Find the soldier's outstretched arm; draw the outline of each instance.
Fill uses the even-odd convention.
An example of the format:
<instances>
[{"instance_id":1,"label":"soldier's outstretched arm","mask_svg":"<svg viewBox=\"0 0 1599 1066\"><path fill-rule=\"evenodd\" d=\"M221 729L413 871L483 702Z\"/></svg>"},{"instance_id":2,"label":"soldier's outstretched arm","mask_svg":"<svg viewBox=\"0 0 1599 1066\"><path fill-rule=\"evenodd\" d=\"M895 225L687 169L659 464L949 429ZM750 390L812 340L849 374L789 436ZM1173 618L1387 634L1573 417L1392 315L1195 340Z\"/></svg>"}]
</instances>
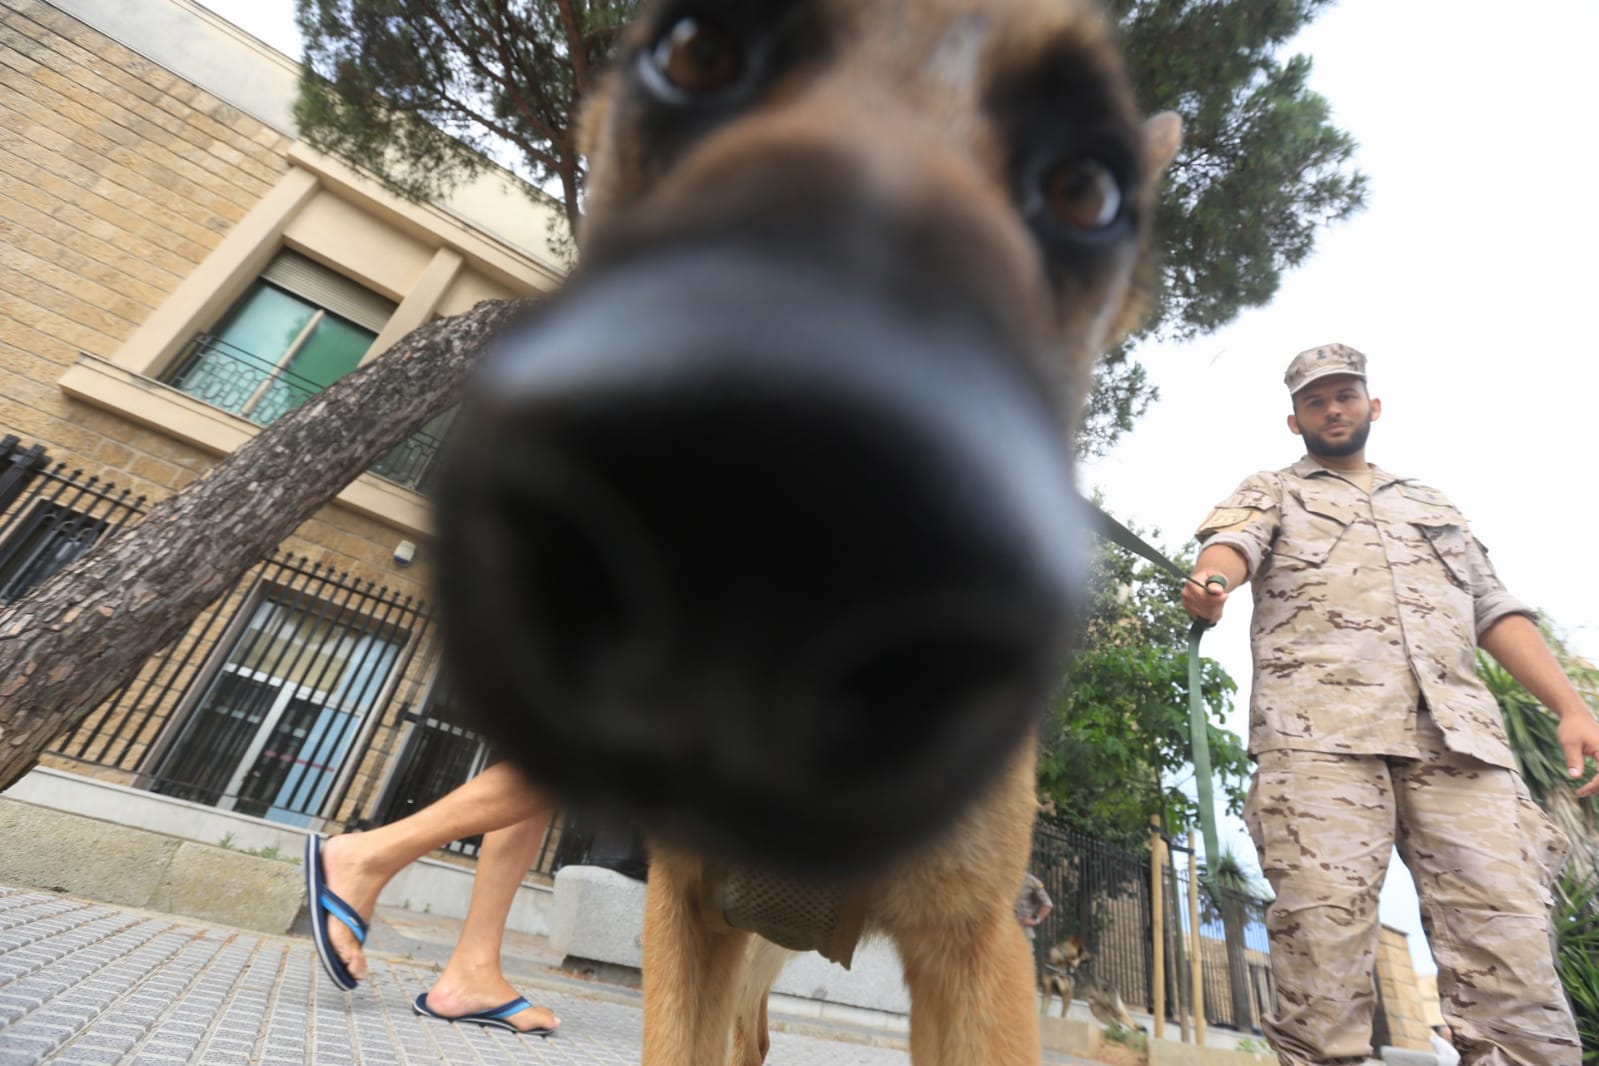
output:
<instances>
[{"instance_id":1,"label":"soldier's outstretched arm","mask_svg":"<svg viewBox=\"0 0 1599 1066\"><path fill-rule=\"evenodd\" d=\"M1586 757L1599 760L1599 722L1565 674L1533 621L1524 614L1509 614L1495 622L1479 636L1479 645L1491 655L1541 703L1560 718L1559 737L1570 777L1581 778ZM1599 772L1575 793L1580 797L1599 794Z\"/></svg>"},{"instance_id":2,"label":"soldier's outstretched arm","mask_svg":"<svg viewBox=\"0 0 1599 1066\"><path fill-rule=\"evenodd\" d=\"M1282 487L1275 475L1262 473L1250 476L1205 518L1195 535L1202 545L1191 580L1183 584L1182 597L1183 605L1192 617L1215 623L1220 620L1229 593L1241 587L1269 553L1276 535Z\"/></svg>"}]
</instances>

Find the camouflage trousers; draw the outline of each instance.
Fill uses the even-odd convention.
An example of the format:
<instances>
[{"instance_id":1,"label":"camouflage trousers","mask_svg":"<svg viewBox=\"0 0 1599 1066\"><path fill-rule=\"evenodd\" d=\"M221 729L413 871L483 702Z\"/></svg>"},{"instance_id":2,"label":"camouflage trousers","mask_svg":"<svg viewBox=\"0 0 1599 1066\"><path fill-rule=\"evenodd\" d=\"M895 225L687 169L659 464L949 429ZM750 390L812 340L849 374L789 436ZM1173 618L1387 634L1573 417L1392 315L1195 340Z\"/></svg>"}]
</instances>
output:
<instances>
[{"instance_id":1,"label":"camouflage trousers","mask_svg":"<svg viewBox=\"0 0 1599 1066\"><path fill-rule=\"evenodd\" d=\"M1259 753L1244 815L1275 897L1266 917L1279 1012L1263 1022L1282 1065L1362 1063L1370 1052L1379 892L1395 845L1416 882L1425 932L1439 968L1438 983L1444 1015L1467 1065L1578 1066L1581 1053L1573 1019L1552 958L1549 885L1565 856L1566 840L1529 797L1519 775L1446 749L1441 732L1422 710L1419 759L1281 750Z\"/></svg>"}]
</instances>

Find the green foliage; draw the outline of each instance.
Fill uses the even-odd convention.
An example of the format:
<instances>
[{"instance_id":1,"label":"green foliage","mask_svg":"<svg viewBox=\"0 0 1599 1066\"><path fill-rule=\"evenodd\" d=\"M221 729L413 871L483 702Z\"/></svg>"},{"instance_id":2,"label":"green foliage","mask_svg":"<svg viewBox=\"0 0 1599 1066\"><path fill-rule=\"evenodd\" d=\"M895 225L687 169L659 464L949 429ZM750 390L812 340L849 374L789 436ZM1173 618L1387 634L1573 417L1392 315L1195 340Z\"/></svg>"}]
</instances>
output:
<instances>
[{"instance_id":1,"label":"green foliage","mask_svg":"<svg viewBox=\"0 0 1599 1066\"><path fill-rule=\"evenodd\" d=\"M1599 879L1580 880L1568 873L1558 881L1554 916L1557 967L1573 1008L1583 1049L1582 1063L1586 1066L1599 1065Z\"/></svg>"},{"instance_id":2,"label":"green foliage","mask_svg":"<svg viewBox=\"0 0 1599 1066\"><path fill-rule=\"evenodd\" d=\"M1096 380L1096 392L1079 444L1084 454L1099 454L1136 420L1156 396L1129 355L1139 340L1151 335L1184 340L1222 328L1245 309L1268 304L1286 272L1310 256L1318 229L1351 216L1366 204L1366 178L1352 167L1356 141L1332 124L1327 100L1307 87L1312 61L1303 55L1282 57L1282 48L1329 4L1331 0L1110 0L1107 6L1120 24L1128 66L1140 104L1149 110L1172 109L1184 118L1184 145L1170 171L1157 218L1160 283L1152 310L1142 329L1108 357Z\"/></svg>"},{"instance_id":3,"label":"green foliage","mask_svg":"<svg viewBox=\"0 0 1599 1066\"><path fill-rule=\"evenodd\" d=\"M1113 0L1138 98L1147 109L1176 109L1185 121L1185 139L1158 212L1160 275L1154 308L1141 336L1191 337L1217 329L1245 309L1270 302L1285 271L1310 255L1318 228L1348 216L1365 204L1365 180L1351 165L1355 142L1332 124L1326 100L1308 89L1309 59L1280 56L1282 49L1330 0ZM435 197L496 159L558 195L571 224L579 219L584 169L575 134L577 110L639 0L297 0L306 71L295 116L307 141L379 175L394 191L418 199ZM1157 394L1131 353L1136 337L1111 354L1101 367L1078 444L1084 454L1102 454L1144 411Z\"/></svg>"},{"instance_id":4,"label":"green foliage","mask_svg":"<svg viewBox=\"0 0 1599 1066\"><path fill-rule=\"evenodd\" d=\"M296 857L283 854L278 845L269 845L255 849L237 849L235 835L227 831L217 842L217 846L227 850L240 850L243 854L272 860L298 864L300 860Z\"/></svg>"},{"instance_id":5,"label":"green foliage","mask_svg":"<svg viewBox=\"0 0 1599 1066\"><path fill-rule=\"evenodd\" d=\"M1119 1024L1111 1023L1104 1026L1103 1033L1104 1039L1108 1042L1126 1047L1142 1055L1147 1055L1148 1049L1148 1038L1146 1034L1130 1030Z\"/></svg>"},{"instance_id":6,"label":"green foliage","mask_svg":"<svg viewBox=\"0 0 1599 1066\"><path fill-rule=\"evenodd\" d=\"M1236 1045L1236 1051L1257 1056L1267 1055L1270 1051L1270 1045L1263 1040L1247 1036L1240 1039Z\"/></svg>"},{"instance_id":7,"label":"green foliage","mask_svg":"<svg viewBox=\"0 0 1599 1066\"><path fill-rule=\"evenodd\" d=\"M1549 793L1564 786L1567 775L1563 755L1557 741L1558 722L1533 696L1487 653L1479 650L1477 654L1477 673L1500 706L1509 743L1534 799L1543 804Z\"/></svg>"},{"instance_id":8,"label":"green foliage","mask_svg":"<svg viewBox=\"0 0 1599 1066\"><path fill-rule=\"evenodd\" d=\"M295 116L303 134L314 146L353 161L381 177L392 190L414 199L432 199L479 173L497 158L539 186L557 186L570 223L577 223L583 169L577 146L575 121L593 73L605 62L620 30L637 6L636 0L468 0L296 0L305 70Z\"/></svg>"},{"instance_id":9,"label":"green foliage","mask_svg":"<svg viewBox=\"0 0 1599 1066\"><path fill-rule=\"evenodd\" d=\"M1500 706L1508 740L1532 798L1549 812L1578 848L1578 854L1599 854L1599 796L1578 799L1574 794L1578 783L1570 779L1558 738L1559 721L1502 667L1486 653L1477 652L1477 673ZM1561 666L1591 707L1599 703L1599 669L1570 651L1554 628L1545 622L1542 632Z\"/></svg>"},{"instance_id":10,"label":"green foliage","mask_svg":"<svg viewBox=\"0 0 1599 1066\"><path fill-rule=\"evenodd\" d=\"M1207 920L1221 919L1225 922L1244 921L1247 917L1247 912L1261 901L1270 898L1269 888L1262 883L1253 870L1246 866L1231 849L1224 848L1212 872L1212 880L1201 897L1201 908Z\"/></svg>"},{"instance_id":11,"label":"green foliage","mask_svg":"<svg viewBox=\"0 0 1599 1066\"><path fill-rule=\"evenodd\" d=\"M1549 812L1574 846L1573 859L1556 883L1554 922L1557 967L1572 1005L1582 1042L1584 1066L1599 1066L1599 871L1599 797L1578 800L1557 739L1558 722L1536 699L1488 655L1478 652L1478 674L1499 703L1511 747L1533 798ZM1565 672L1591 706L1599 702L1599 668L1571 652L1557 632L1546 621L1543 635Z\"/></svg>"},{"instance_id":12,"label":"green foliage","mask_svg":"<svg viewBox=\"0 0 1599 1066\"><path fill-rule=\"evenodd\" d=\"M1152 109L1172 108L1184 118L1184 147L1171 171L1161 214L1165 293L1147 328L1186 338L1220 328L1244 308L1267 303L1280 285L1282 271L1302 262L1311 253L1317 228L1349 216L1365 204L1366 178L1350 168L1356 142L1331 124L1327 100L1306 87L1312 63L1306 56L1279 57L1280 50L1331 2L1324 0L1113 0L1109 6L1121 23L1129 69L1142 105Z\"/></svg>"},{"instance_id":13,"label":"green foliage","mask_svg":"<svg viewBox=\"0 0 1599 1066\"><path fill-rule=\"evenodd\" d=\"M1150 815L1160 813L1169 832L1180 832L1198 823L1195 804L1178 785L1190 753L1187 671L1188 621L1170 577L1111 544L1099 544L1091 567L1090 596L1079 643L1041 735L1038 790L1055 806L1058 820L1069 827L1131 851L1145 848ZM1210 716L1209 738L1213 768L1230 811L1241 812L1248 761L1241 739L1220 726L1237 685L1215 661L1203 661L1200 687Z\"/></svg>"},{"instance_id":14,"label":"green foliage","mask_svg":"<svg viewBox=\"0 0 1599 1066\"><path fill-rule=\"evenodd\" d=\"M1221 889L1248 895L1259 895L1260 888L1254 873L1240 860L1235 852L1225 848L1214 864L1212 875L1214 884Z\"/></svg>"}]
</instances>

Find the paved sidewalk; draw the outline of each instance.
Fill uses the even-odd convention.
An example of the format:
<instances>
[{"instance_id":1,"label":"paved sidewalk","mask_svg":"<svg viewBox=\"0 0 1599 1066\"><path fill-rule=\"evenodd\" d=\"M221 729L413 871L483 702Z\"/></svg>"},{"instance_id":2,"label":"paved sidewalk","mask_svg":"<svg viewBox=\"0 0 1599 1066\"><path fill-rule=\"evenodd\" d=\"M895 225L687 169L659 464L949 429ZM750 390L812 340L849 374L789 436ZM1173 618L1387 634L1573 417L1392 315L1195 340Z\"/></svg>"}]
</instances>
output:
<instances>
[{"instance_id":1,"label":"paved sidewalk","mask_svg":"<svg viewBox=\"0 0 1599 1066\"><path fill-rule=\"evenodd\" d=\"M548 1041L418 1018L409 1005L429 985L434 968L405 960L372 956L372 978L352 995L341 993L323 974L307 939L269 936L36 891L0 887L0 1066L29 1066L47 1062L70 1066L296 1066L538 1064L566 1066L620 1066L640 1059L641 1016L637 992L565 978L554 973L516 976L531 999L551 1006L563 1020L562 1032ZM776 1031L767 1066L909 1066L909 1057L892 1038L862 1033L824 1035ZM1085 1061L1052 1056L1052 1063Z\"/></svg>"}]
</instances>

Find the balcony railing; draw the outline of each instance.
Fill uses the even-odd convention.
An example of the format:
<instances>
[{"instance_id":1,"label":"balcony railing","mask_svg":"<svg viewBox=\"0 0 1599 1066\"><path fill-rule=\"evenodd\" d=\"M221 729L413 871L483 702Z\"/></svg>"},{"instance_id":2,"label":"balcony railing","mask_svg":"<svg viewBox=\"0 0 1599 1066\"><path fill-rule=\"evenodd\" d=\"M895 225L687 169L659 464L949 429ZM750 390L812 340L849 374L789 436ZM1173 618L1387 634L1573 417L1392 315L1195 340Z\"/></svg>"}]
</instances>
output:
<instances>
[{"instance_id":1,"label":"balcony railing","mask_svg":"<svg viewBox=\"0 0 1599 1066\"><path fill-rule=\"evenodd\" d=\"M431 495L440 469L438 460L441 444L437 438L419 430L371 466L369 472L426 495Z\"/></svg>"},{"instance_id":2,"label":"balcony railing","mask_svg":"<svg viewBox=\"0 0 1599 1066\"><path fill-rule=\"evenodd\" d=\"M166 383L207 404L265 427L317 394L323 386L287 371L266 359L203 331L189 341L174 364L175 370L165 377ZM425 432L417 432L371 466L370 473L425 494L431 488L441 441Z\"/></svg>"}]
</instances>

